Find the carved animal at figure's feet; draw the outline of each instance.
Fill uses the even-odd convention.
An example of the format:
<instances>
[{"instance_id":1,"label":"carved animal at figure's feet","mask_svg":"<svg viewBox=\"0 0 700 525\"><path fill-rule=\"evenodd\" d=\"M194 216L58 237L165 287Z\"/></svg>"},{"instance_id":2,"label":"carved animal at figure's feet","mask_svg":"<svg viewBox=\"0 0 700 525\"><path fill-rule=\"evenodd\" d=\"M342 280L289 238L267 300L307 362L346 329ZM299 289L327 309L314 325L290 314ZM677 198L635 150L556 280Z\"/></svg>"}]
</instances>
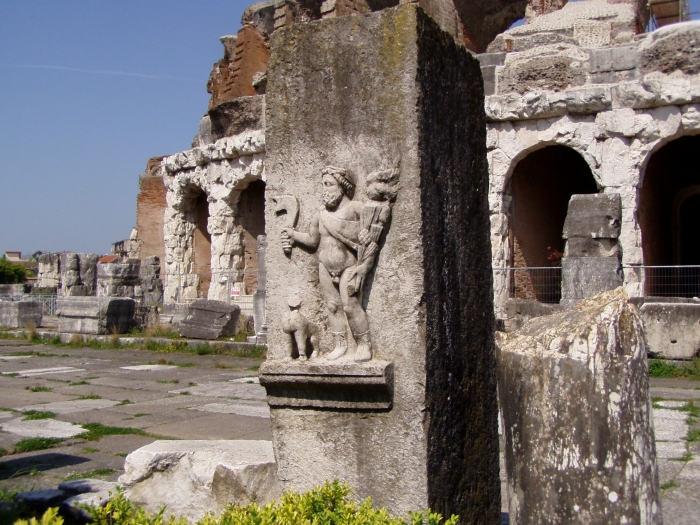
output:
<instances>
[{"instance_id":1,"label":"carved animal at figure's feet","mask_svg":"<svg viewBox=\"0 0 700 525\"><path fill-rule=\"evenodd\" d=\"M301 306L301 301L297 296L292 296L289 301L290 312L284 320L282 324L283 331L288 334L287 347L287 354L284 359L286 361L292 361L296 345L300 361L306 361L308 343L310 343L312 348L311 358L318 357L318 328L313 324L299 311Z\"/></svg>"},{"instance_id":2,"label":"carved animal at figure's feet","mask_svg":"<svg viewBox=\"0 0 700 525\"><path fill-rule=\"evenodd\" d=\"M357 362L364 362L368 361L372 359L370 334L368 330L366 333L360 334L355 335L357 343L357 347L354 359Z\"/></svg>"},{"instance_id":3,"label":"carved animal at figure's feet","mask_svg":"<svg viewBox=\"0 0 700 525\"><path fill-rule=\"evenodd\" d=\"M335 360L343 356L347 351L347 342L346 333L342 332L332 332L335 342L334 350L326 356L326 359L331 360Z\"/></svg>"}]
</instances>

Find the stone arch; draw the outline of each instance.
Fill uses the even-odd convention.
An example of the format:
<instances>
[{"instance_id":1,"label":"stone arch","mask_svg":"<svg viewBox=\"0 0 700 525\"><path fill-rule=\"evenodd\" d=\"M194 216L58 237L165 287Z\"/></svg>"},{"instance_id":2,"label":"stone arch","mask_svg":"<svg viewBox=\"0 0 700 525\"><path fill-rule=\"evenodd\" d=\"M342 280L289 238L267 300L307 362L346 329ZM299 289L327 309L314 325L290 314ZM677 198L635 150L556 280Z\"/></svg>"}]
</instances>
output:
<instances>
[{"instance_id":1,"label":"stone arch","mask_svg":"<svg viewBox=\"0 0 700 525\"><path fill-rule=\"evenodd\" d=\"M514 166L508 185L511 201L508 209L510 258L508 266L515 267L543 268L557 266L564 251L565 240L561 237L571 195L586 193L597 193L599 188L589 165L580 153L570 147L561 145L551 145L536 149L525 156ZM558 302L560 294L555 275L550 272L533 270L528 272L515 272L513 284L517 297L524 299L534 299L544 302Z\"/></svg>"},{"instance_id":2,"label":"stone arch","mask_svg":"<svg viewBox=\"0 0 700 525\"><path fill-rule=\"evenodd\" d=\"M645 267L676 266L680 268L667 268L645 269L645 295L664 295L687 296L697 295L698 291L685 285L694 280L693 275L695 271L686 267L700 264L700 252L696 247L697 228L700 228L700 214L696 211L700 205L700 169L697 162L700 145L700 134L684 134L659 146L648 156L639 193L638 218L641 230L643 259ZM673 281L674 287L668 288Z\"/></svg>"}]
</instances>

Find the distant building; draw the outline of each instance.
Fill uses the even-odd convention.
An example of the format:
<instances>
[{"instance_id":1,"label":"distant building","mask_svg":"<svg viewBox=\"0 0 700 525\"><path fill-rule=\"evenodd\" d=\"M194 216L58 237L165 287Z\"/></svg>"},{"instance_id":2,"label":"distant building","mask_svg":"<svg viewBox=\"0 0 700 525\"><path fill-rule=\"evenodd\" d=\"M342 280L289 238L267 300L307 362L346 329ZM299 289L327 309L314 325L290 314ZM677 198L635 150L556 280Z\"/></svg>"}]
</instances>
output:
<instances>
[{"instance_id":1,"label":"distant building","mask_svg":"<svg viewBox=\"0 0 700 525\"><path fill-rule=\"evenodd\" d=\"M16 262L20 261L21 259L21 251L6 251L5 254L5 258L11 261Z\"/></svg>"}]
</instances>

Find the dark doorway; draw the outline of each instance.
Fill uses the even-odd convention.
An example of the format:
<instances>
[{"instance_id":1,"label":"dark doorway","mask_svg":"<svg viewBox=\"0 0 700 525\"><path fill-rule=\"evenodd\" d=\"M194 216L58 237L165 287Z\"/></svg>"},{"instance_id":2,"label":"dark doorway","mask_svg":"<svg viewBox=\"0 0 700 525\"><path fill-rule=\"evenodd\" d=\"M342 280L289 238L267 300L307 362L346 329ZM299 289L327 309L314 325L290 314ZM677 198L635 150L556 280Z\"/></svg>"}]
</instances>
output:
<instances>
[{"instance_id":1,"label":"dark doorway","mask_svg":"<svg viewBox=\"0 0 700 525\"><path fill-rule=\"evenodd\" d=\"M580 154L566 146L551 146L532 152L516 165L510 183L512 199L510 213L511 267L558 268L565 245L562 235L570 198L574 194L598 193L598 188L588 165ZM560 272L555 269L524 272L513 272L512 289L514 297L552 303L558 302L560 297Z\"/></svg>"},{"instance_id":2,"label":"dark doorway","mask_svg":"<svg viewBox=\"0 0 700 525\"><path fill-rule=\"evenodd\" d=\"M194 207L194 211L195 229L193 241L194 245L194 273L199 274L199 283L197 294L199 298L207 298L209 288L211 281L211 235L208 231L209 209L207 195L202 191L195 200Z\"/></svg>"},{"instance_id":3,"label":"dark doorway","mask_svg":"<svg viewBox=\"0 0 700 525\"><path fill-rule=\"evenodd\" d=\"M238 223L242 228L243 232L244 266L243 278L245 286L245 294L253 294L257 288L258 253L257 236L265 234L265 182L258 180L250 183L246 189L241 192L237 210Z\"/></svg>"}]
</instances>

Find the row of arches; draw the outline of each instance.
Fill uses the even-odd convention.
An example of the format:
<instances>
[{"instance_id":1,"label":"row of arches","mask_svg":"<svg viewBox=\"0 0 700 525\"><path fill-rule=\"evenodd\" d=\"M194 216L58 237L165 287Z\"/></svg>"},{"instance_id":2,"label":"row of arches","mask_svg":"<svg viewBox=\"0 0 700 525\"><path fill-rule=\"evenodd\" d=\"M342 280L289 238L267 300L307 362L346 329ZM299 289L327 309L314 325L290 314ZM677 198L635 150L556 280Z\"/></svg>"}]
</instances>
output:
<instances>
[{"instance_id":1,"label":"row of arches","mask_svg":"<svg viewBox=\"0 0 700 525\"><path fill-rule=\"evenodd\" d=\"M686 267L700 265L700 168L696 160L700 149L700 136L686 136L671 141L652 154L644 171L639 193L637 220L641 230L644 267L674 266L682 268L666 269L662 275L677 282L673 296L697 296L697 271ZM588 164L580 154L567 146L556 145L546 147L530 153L518 162L514 169L505 192L511 199L508 207L510 258L507 265L513 268L537 268L556 267L564 248L563 229L569 200L573 194L597 193L601 191ZM514 272L509 285L515 297L539 300L543 302L559 302L559 292L556 288L540 286L537 272L531 271L524 275ZM650 270L645 275L645 295L669 295L665 282Z\"/></svg>"}]
</instances>

